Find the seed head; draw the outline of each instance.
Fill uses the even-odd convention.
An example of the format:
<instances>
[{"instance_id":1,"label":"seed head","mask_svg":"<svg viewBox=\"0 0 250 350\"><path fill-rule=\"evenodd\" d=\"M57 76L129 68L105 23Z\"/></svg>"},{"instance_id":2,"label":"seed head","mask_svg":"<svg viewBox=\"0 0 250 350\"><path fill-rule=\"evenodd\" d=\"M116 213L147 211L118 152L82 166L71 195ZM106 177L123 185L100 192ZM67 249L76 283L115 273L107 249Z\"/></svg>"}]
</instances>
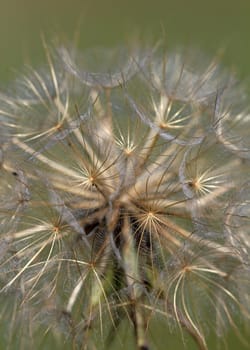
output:
<instances>
[{"instance_id":1,"label":"seed head","mask_svg":"<svg viewBox=\"0 0 250 350\"><path fill-rule=\"evenodd\" d=\"M209 329L222 337L228 329L233 330L245 341L238 330L241 320L249 321L249 190L250 150L249 135L250 117L246 93L231 74L223 71L215 59L211 63L196 53L178 52L170 53L158 48L86 53L82 56L74 50L60 49L52 51L45 45L48 66L39 71L31 69L17 81L15 91L0 95L1 165L0 206L1 232L0 249L1 253L0 268L1 294L7 300L3 315L11 321L5 340L13 344L9 334L28 331L36 343L36 334L42 330L47 337L63 337L76 348L93 349L100 346L100 334L106 345L117 335L122 324L127 322L134 333L137 349L149 349L151 323L164 318L166 324L175 324L194 338L199 349L207 349L206 337ZM96 58L103 65L91 72L89 67ZM23 340L21 345L26 349L29 344Z\"/></svg>"}]
</instances>

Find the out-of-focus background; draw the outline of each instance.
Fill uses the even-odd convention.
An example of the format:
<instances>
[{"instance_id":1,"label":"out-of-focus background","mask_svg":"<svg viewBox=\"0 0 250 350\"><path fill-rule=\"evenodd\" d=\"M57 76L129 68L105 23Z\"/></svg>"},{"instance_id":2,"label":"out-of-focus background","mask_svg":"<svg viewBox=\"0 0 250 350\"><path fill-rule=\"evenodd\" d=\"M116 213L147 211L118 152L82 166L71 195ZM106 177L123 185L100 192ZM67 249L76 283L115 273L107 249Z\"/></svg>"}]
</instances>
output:
<instances>
[{"instance_id":1,"label":"out-of-focus background","mask_svg":"<svg viewBox=\"0 0 250 350\"><path fill-rule=\"evenodd\" d=\"M76 38L81 49L98 46L106 47L124 44L134 38L148 39L152 42L163 38L169 48L183 46L190 46L201 49L212 57L220 50L224 51L222 58L224 65L237 71L239 77L243 80L249 80L250 72L250 0L122 0L0 0L0 89L4 89L17 76L24 63L39 66L44 60L44 55L41 39L42 34L48 42L55 38L68 41ZM178 350L183 348L182 339L176 339L175 334L169 335L163 325L156 326L157 331L153 337L156 341L156 350L165 348ZM238 350L245 349L231 333L228 340L230 350ZM195 349L194 343L188 342L186 349L190 350ZM210 340L211 349L215 349L212 338ZM49 349L48 343L45 349Z\"/></svg>"},{"instance_id":2,"label":"out-of-focus background","mask_svg":"<svg viewBox=\"0 0 250 350\"><path fill-rule=\"evenodd\" d=\"M122 0L12 0L0 0L0 73L1 85L12 79L21 68L23 63L31 62L35 64L41 62L43 51L41 43L41 33L48 39L56 37L70 39L79 31L79 47L102 46L111 46L123 43L135 36L153 39L158 39L163 37L169 46L191 45L201 48L212 55L220 49L225 51L223 59L227 65L237 67L238 74L246 79L250 73L250 0L244 0Z\"/></svg>"}]
</instances>

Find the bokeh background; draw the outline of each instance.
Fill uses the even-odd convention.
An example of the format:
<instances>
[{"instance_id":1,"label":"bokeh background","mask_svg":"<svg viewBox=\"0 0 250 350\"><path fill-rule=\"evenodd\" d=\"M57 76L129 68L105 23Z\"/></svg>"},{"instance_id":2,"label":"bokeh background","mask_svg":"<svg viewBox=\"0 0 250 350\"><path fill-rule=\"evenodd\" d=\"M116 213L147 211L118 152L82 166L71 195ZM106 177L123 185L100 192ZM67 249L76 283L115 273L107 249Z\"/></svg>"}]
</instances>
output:
<instances>
[{"instance_id":1,"label":"bokeh background","mask_svg":"<svg viewBox=\"0 0 250 350\"><path fill-rule=\"evenodd\" d=\"M78 46L84 48L100 46L104 47L124 44L134 38L147 39L153 41L163 38L169 48L183 46L190 46L202 49L206 53L211 56L215 55L219 50L223 50L222 60L225 66L235 70L240 78L248 82L250 75L250 0L117 0L0 0L0 88L3 89L12 82L21 70L24 63L38 66L45 60L41 40L42 34L48 42L55 38L70 40L77 38ZM159 323L154 326L155 349L170 349L180 350L184 348L182 341L178 335L174 333L170 334L163 325ZM230 333L228 337L229 350L235 350L247 349ZM194 343L187 340L186 349L190 350L195 349ZM209 342L210 349L217 349L211 336ZM44 344L44 349L50 349L50 344ZM128 350L131 344L128 338Z\"/></svg>"},{"instance_id":2,"label":"bokeh background","mask_svg":"<svg viewBox=\"0 0 250 350\"><path fill-rule=\"evenodd\" d=\"M24 62L38 63L42 58L41 34L43 33L47 39L57 36L71 39L78 30L80 47L101 46L112 46L122 43L134 36L145 37L155 40L163 37L169 46L189 45L196 46L203 49L212 55L220 49L224 49L224 55L223 59L227 65L236 67L240 75L247 78L250 74L250 0L244 0L122 0L0 0L0 74L1 82L10 81Z\"/></svg>"}]
</instances>

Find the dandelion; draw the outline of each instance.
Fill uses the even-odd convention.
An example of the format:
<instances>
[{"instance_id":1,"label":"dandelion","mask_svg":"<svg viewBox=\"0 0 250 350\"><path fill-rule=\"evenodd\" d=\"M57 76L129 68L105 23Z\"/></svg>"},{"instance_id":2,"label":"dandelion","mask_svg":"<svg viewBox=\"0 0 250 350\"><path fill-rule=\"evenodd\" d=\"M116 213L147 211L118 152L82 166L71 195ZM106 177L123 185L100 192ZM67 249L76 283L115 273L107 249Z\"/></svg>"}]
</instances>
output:
<instances>
[{"instance_id":1,"label":"dandelion","mask_svg":"<svg viewBox=\"0 0 250 350\"><path fill-rule=\"evenodd\" d=\"M243 343L247 342L239 328L249 322L249 161L250 149L248 133L250 121L246 95L233 76L223 71L217 62L196 61L196 55L182 52L166 53L161 48L113 51L81 55L75 51L62 48L52 52L44 43L48 66L39 71L31 69L17 81L15 90L0 94L0 125L1 129L0 170L1 174L0 197L1 238L0 243L0 287L5 306L0 318L9 320L4 342L11 348L15 346L16 337L20 337L19 349L31 347L41 338L81 349L106 348L116 337L121 347L123 343L120 330L125 323L134 334L135 348L143 350L150 349L153 342L150 336L152 323L163 317L166 327L175 325L183 338L189 334L195 341L199 349L206 350L208 330L219 336L223 342L227 331L234 330ZM100 58L102 67L92 69L87 65ZM29 342L25 341L27 334L33 339Z\"/></svg>"}]
</instances>

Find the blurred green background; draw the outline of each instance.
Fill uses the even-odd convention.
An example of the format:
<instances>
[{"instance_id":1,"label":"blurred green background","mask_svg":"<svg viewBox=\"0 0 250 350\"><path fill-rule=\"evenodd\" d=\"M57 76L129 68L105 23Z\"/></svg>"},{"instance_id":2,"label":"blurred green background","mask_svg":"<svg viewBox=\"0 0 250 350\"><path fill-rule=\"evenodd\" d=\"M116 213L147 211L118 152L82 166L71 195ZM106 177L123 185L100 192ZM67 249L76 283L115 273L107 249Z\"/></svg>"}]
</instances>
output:
<instances>
[{"instance_id":1,"label":"blurred green background","mask_svg":"<svg viewBox=\"0 0 250 350\"><path fill-rule=\"evenodd\" d=\"M234 65L242 77L248 77L250 72L250 0L155 0L60 0L0 0L0 73L1 83L11 80L24 62L38 63L42 61L41 32L48 39L55 36L72 38L75 32L79 30L80 38L79 42L81 47L100 46L110 46L122 43L136 35L145 38L158 39L164 37L169 47L183 45L190 45L202 48L212 55L220 49L225 49L224 60L226 64L230 66Z\"/></svg>"},{"instance_id":2,"label":"blurred green background","mask_svg":"<svg viewBox=\"0 0 250 350\"><path fill-rule=\"evenodd\" d=\"M40 0L0 0L0 86L3 90L18 74L24 63L31 63L36 66L44 61L44 56L41 40L42 33L48 42L55 37L63 38L70 40L77 34L80 48L99 46L113 46L122 44L136 37L153 41L163 38L169 48L179 46L189 46L201 48L205 52L212 56L220 49L224 50L223 60L225 65L236 70L241 80L248 80L250 75L250 0L177 0L173 1L167 0L123 0ZM182 342L175 334L169 335L163 325L159 325L158 330L154 337L157 345L154 349L184 349ZM229 350L238 350L245 349L232 334L228 336ZM187 342L186 349L196 349L192 342ZM214 349L213 339L210 339L210 348ZM45 344L46 349L49 349L49 344Z\"/></svg>"}]
</instances>

